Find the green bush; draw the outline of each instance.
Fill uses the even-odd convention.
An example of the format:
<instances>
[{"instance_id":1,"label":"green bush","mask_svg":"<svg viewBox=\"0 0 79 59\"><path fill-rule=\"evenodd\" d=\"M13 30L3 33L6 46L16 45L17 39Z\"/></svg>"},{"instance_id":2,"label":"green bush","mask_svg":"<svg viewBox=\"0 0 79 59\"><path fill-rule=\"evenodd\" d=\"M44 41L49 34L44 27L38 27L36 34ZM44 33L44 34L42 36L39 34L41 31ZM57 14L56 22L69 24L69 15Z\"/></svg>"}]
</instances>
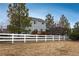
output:
<instances>
[{"instance_id":1,"label":"green bush","mask_svg":"<svg viewBox=\"0 0 79 59\"><path fill-rule=\"evenodd\" d=\"M78 32L74 32L70 34L69 37L71 40L79 40L79 33Z\"/></svg>"}]
</instances>

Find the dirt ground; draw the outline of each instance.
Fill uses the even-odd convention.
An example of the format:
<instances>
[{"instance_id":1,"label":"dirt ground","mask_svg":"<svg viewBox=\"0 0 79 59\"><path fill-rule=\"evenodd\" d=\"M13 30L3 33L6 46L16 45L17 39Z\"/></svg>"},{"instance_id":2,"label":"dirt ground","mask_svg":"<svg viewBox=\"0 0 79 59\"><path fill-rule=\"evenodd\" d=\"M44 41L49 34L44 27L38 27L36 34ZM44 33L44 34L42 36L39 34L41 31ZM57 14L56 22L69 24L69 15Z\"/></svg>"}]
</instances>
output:
<instances>
[{"instance_id":1,"label":"dirt ground","mask_svg":"<svg viewBox=\"0 0 79 59\"><path fill-rule=\"evenodd\" d=\"M0 56L63 56L61 55L66 56L79 56L79 42L75 41L76 42L72 41L53 41L49 42L36 42L38 43L34 42L25 42L27 43L20 42L16 42L13 44L4 42L0 42Z\"/></svg>"}]
</instances>

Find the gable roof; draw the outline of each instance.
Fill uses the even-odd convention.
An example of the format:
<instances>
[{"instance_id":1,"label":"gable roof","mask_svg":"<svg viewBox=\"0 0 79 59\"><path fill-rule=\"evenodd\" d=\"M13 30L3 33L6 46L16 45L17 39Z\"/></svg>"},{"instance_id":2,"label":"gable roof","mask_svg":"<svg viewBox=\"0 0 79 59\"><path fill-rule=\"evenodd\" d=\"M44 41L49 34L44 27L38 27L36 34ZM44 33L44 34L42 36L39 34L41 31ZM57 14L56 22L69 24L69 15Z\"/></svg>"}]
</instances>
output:
<instances>
[{"instance_id":1,"label":"gable roof","mask_svg":"<svg viewBox=\"0 0 79 59\"><path fill-rule=\"evenodd\" d=\"M30 17L32 20L33 21L45 22L43 19L38 18Z\"/></svg>"}]
</instances>

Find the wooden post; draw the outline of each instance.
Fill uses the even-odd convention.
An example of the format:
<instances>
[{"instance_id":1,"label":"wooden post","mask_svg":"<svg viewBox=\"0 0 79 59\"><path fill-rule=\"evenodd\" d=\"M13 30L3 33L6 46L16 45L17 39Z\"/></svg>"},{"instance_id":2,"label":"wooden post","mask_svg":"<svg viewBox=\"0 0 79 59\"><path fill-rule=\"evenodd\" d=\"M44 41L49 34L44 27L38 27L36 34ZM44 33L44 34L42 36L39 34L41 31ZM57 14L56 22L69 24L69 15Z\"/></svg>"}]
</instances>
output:
<instances>
[{"instance_id":1,"label":"wooden post","mask_svg":"<svg viewBox=\"0 0 79 59\"><path fill-rule=\"evenodd\" d=\"M65 34L64 36L64 41L65 39Z\"/></svg>"},{"instance_id":2,"label":"wooden post","mask_svg":"<svg viewBox=\"0 0 79 59\"><path fill-rule=\"evenodd\" d=\"M60 34L59 36L59 40L62 40L60 38Z\"/></svg>"},{"instance_id":3,"label":"wooden post","mask_svg":"<svg viewBox=\"0 0 79 59\"><path fill-rule=\"evenodd\" d=\"M26 43L26 34L24 34L24 43Z\"/></svg>"},{"instance_id":4,"label":"wooden post","mask_svg":"<svg viewBox=\"0 0 79 59\"><path fill-rule=\"evenodd\" d=\"M38 36L37 34L36 37L36 43L38 40L38 38L37 40Z\"/></svg>"},{"instance_id":5,"label":"wooden post","mask_svg":"<svg viewBox=\"0 0 79 59\"><path fill-rule=\"evenodd\" d=\"M54 35L52 35L52 38L54 42Z\"/></svg>"},{"instance_id":6,"label":"wooden post","mask_svg":"<svg viewBox=\"0 0 79 59\"><path fill-rule=\"evenodd\" d=\"M10 34L12 35L12 45L14 42L14 34Z\"/></svg>"},{"instance_id":7,"label":"wooden post","mask_svg":"<svg viewBox=\"0 0 79 59\"><path fill-rule=\"evenodd\" d=\"M47 35L45 35L45 43L47 40Z\"/></svg>"}]
</instances>

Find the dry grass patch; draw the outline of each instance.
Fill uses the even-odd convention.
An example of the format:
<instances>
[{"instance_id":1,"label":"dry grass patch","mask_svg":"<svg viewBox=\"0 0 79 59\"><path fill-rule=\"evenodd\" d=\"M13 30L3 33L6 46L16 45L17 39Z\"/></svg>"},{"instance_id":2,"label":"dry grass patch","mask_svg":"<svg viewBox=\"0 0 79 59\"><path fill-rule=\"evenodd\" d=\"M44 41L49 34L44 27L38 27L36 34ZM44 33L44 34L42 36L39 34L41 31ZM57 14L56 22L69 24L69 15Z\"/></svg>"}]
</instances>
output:
<instances>
[{"instance_id":1,"label":"dry grass patch","mask_svg":"<svg viewBox=\"0 0 79 59\"><path fill-rule=\"evenodd\" d=\"M6 42L0 43L0 55L4 56L2 55L8 56L12 56L10 55L15 56L48 56L59 55L57 56L62 55L79 55L79 42L69 41L53 41L51 42L45 42L47 43L43 42L37 42L39 43L31 42L25 43L21 42L17 42L13 44L9 43L4 43Z\"/></svg>"}]
</instances>

